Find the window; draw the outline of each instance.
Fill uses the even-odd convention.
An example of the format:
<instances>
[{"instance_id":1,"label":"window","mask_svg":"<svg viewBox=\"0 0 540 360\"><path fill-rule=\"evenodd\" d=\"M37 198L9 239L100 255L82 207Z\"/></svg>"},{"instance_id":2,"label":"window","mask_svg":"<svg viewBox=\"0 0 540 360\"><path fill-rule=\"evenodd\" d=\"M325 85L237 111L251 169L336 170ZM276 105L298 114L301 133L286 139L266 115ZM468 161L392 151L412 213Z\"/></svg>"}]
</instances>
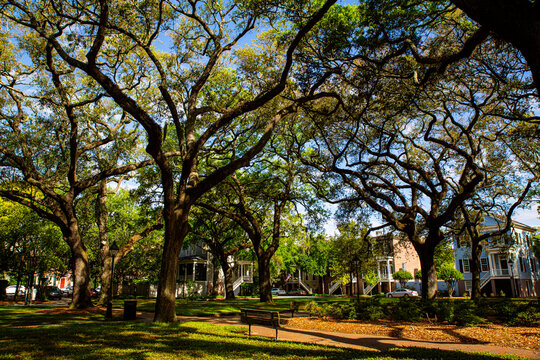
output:
<instances>
[{"instance_id":1,"label":"window","mask_svg":"<svg viewBox=\"0 0 540 360\"><path fill-rule=\"evenodd\" d=\"M467 291L471 291L472 287L472 281L470 280L466 280L465 283L465 290Z\"/></svg>"},{"instance_id":2,"label":"window","mask_svg":"<svg viewBox=\"0 0 540 360\"><path fill-rule=\"evenodd\" d=\"M207 276L206 278L207 273L206 268L206 264L202 264L198 263L196 264L195 265L195 281L206 281Z\"/></svg>"},{"instance_id":3,"label":"window","mask_svg":"<svg viewBox=\"0 0 540 360\"><path fill-rule=\"evenodd\" d=\"M186 265L187 264L180 264L179 267L179 273L178 280L181 281L185 281Z\"/></svg>"},{"instance_id":4,"label":"window","mask_svg":"<svg viewBox=\"0 0 540 360\"><path fill-rule=\"evenodd\" d=\"M488 258L484 257L480 259L481 263L481 271L483 272L487 272L489 271L489 267Z\"/></svg>"},{"instance_id":5,"label":"window","mask_svg":"<svg viewBox=\"0 0 540 360\"><path fill-rule=\"evenodd\" d=\"M536 273L537 272L536 259L532 257L530 258L531 270L532 273Z\"/></svg>"},{"instance_id":6,"label":"window","mask_svg":"<svg viewBox=\"0 0 540 360\"><path fill-rule=\"evenodd\" d=\"M470 259L463 259L463 268L464 272L470 272Z\"/></svg>"},{"instance_id":7,"label":"window","mask_svg":"<svg viewBox=\"0 0 540 360\"><path fill-rule=\"evenodd\" d=\"M525 272L526 270L525 258L521 257L519 257L520 272Z\"/></svg>"}]
</instances>

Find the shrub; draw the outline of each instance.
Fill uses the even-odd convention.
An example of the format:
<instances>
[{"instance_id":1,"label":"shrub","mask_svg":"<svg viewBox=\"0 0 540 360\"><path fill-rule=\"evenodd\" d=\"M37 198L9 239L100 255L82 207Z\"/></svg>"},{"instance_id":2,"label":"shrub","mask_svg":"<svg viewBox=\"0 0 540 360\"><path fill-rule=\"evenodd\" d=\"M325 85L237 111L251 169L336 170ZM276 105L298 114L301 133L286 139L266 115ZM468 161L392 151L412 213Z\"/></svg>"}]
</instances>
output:
<instances>
[{"instance_id":1,"label":"shrub","mask_svg":"<svg viewBox=\"0 0 540 360\"><path fill-rule=\"evenodd\" d=\"M381 302L381 297L373 297L373 298L358 302L355 303L355 315L357 320L378 320L382 319L387 318L386 313L385 315L384 307Z\"/></svg>"},{"instance_id":2,"label":"shrub","mask_svg":"<svg viewBox=\"0 0 540 360\"><path fill-rule=\"evenodd\" d=\"M370 321L383 319L386 317L384 312L382 308L380 306L374 305L369 305L362 310L364 311L358 311L357 309L356 318L358 320L372 320Z\"/></svg>"},{"instance_id":3,"label":"shrub","mask_svg":"<svg viewBox=\"0 0 540 360\"><path fill-rule=\"evenodd\" d=\"M396 303L392 306L391 311L392 318L396 320L400 320L417 321L421 319L424 315L423 307L421 302L410 299L400 299L400 301Z\"/></svg>"},{"instance_id":4,"label":"shrub","mask_svg":"<svg viewBox=\"0 0 540 360\"><path fill-rule=\"evenodd\" d=\"M459 316L454 316L454 320L453 322L459 325L464 326L474 326L480 324L486 323L487 321L486 319L478 315L478 306L474 302L470 301L464 301L459 303L459 304L456 308L455 313Z\"/></svg>"},{"instance_id":5,"label":"shrub","mask_svg":"<svg viewBox=\"0 0 540 360\"><path fill-rule=\"evenodd\" d=\"M509 321L509 325L517 326L540 327L540 312L536 311L533 309L529 309L518 313L515 317Z\"/></svg>"},{"instance_id":6,"label":"shrub","mask_svg":"<svg viewBox=\"0 0 540 360\"><path fill-rule=\"evenodd\" d=\"M305 306L305 310L312 314L318 315L319 311L320 311L318 303L315 301L309 301Z\"/></svg>"},{"instance_id":7,"label":"shrub","mask_svg":"<svg viewBox=\"0 0 540 360\"><path fill-rule=\"evenodd\" d=\"M492 307L494 313L501 321L506 322L511 321L517 314L520 310L516 304L510 299L504 299L504 300L496 302Z\"/></svg>"},{"instance_id":8,"label":"shrub","mask_svg":"<svg viewBox=\"0 0 540 360\"><path fill-rule=\"evenodd\" d=\"M439 321L444 322L453 322L455 317L455 301L436 301L433 305L435 315Z\"/></svg>"}]
</instances>

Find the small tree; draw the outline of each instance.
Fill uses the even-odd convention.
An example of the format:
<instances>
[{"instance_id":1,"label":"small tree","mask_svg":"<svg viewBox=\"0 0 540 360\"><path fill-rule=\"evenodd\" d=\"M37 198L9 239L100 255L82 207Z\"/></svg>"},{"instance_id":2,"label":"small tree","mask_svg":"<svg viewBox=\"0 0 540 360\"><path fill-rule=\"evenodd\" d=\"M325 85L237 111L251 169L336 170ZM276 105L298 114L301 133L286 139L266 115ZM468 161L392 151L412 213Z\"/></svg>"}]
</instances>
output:
<instances>
[{"instance_id":1,"label":"small tree","mask_svg":"<svg viewBox=\"0 0 540 360\"><path fill-rule=\"evenodd\" d=\"M454 291L457 281L463 279L462 273L449 264L444 264L438 271L437 277L445 281L448 287L449 295L451 297Z\"/></svg>"},{"instance_id":2,"label":"small tree","mask_svg":"<svg viewBox=\"0 0 540 360\"><path fill-rule=\"evenodd\" d=\"M402 288L404 288L407 281L412 280L413 278L412 274L409 272L403 269L400 270L392 274L392 276L394 279L399 281L401 289Z\"/></svg>"}]
</instances>

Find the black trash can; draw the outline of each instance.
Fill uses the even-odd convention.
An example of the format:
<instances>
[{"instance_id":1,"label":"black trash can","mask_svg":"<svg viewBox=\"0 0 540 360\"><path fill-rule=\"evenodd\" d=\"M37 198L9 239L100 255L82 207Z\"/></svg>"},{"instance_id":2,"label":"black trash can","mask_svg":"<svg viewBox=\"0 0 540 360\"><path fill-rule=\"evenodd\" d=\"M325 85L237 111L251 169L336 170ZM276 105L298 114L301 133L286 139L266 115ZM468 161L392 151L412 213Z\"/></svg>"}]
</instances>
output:
<instances>
[{"instance_id":1,"label":"black trash can","mask_svg":"<svg viewBox=\"0 0 540 360\"><path fill-rule=\"evenodd\" d=\"M136 315L137 301L135 300L125 300L124 303L124 312L123 319L126 320L134 320L136 319Z\"/></svg>"}]
</instances>

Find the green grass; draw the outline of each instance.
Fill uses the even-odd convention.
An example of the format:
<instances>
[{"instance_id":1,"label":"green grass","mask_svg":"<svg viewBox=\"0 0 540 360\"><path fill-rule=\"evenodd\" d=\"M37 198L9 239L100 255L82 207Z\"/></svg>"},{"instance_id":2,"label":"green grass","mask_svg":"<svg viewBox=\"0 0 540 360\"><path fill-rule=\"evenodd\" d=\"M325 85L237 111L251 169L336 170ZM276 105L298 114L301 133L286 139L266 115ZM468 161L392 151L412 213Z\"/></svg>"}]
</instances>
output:
<instances>
[{"instance_id":1,"label":"green grass","mask_svg":"<svg viewBox=\"0 0 540 360\"><path fill-rule=\"evenodd\" d=\"M0 307L0 359L154 359L294 359L298 360L341 359L444 359L487 360L517 357L504 357L486 354L470 354L459 352L412 348L396 349L382 352L376 351L359 351L347 349L295 343L264 338L248 337L243 328L231 326L218 326L202 323L153 324L103 320L102 316L70 314L54 315L41 312L35 307L18 307Z\"/></svg>"},{"instance_id":2,"label":"green grass","mask_svg":"<svg viewBox=\"0 0 540 360\"><path fill-rule=\"evenodd\" d=\"M204 299L196 300L178 299L176 302L176 313L180 316L213 316L239 314L241 308L254 308L279 311L288 310L292 301L298 303L301 310L309 301L326 302L350 302L350 298L333 296L326 296L324 297L302 298L295 299L274 297L274 304L260 303L257 298L247 299L225 300L224 299L208 300ZM155 299L139 299L137 303L137 309L141 311L148 311L153 312L155 309ZM123 308L123 300L114 300L114 307Z\"/></svg>"}]
</instances>

